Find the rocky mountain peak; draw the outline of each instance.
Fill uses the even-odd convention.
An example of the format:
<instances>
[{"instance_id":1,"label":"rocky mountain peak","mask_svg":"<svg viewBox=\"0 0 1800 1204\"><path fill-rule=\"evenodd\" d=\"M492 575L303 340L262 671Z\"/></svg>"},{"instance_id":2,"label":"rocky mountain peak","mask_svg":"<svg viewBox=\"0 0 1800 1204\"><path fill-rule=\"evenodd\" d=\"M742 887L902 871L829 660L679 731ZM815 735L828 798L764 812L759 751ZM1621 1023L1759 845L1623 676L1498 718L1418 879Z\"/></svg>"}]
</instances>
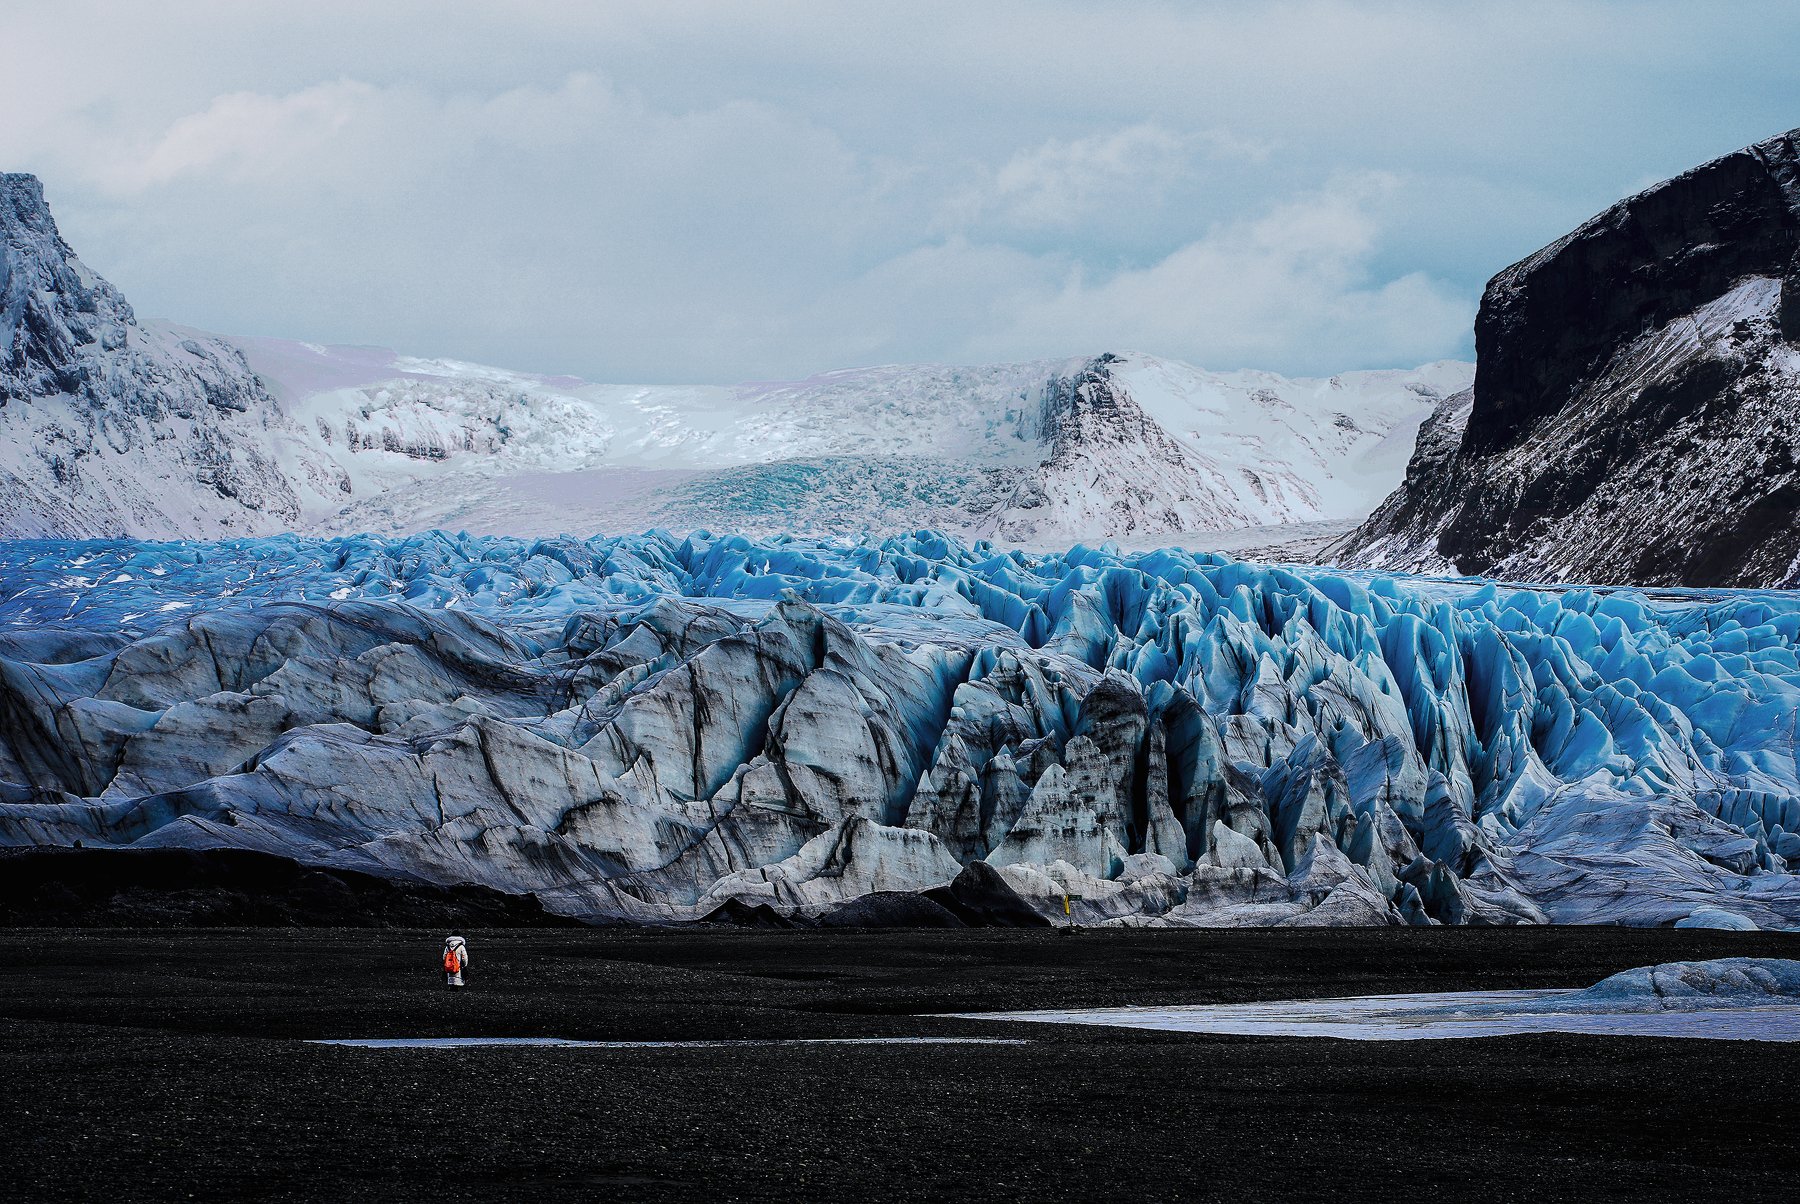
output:
<instances>
[{"instance_id":1,"label":"rocky mountain peak","mask_svg":"<svg viewBox=\"0 0 1800 1204\"><path fill-rule=\"evenodd\" d=\"M223 535L279 529L299 519L300 499L271 450L277 436L291 440L295 428L232 343L214 337L140 325L122 294L81 262L61 236L36 177L25 174L0 174L0 536Z\"/></svg>"},{"instance_id":2,"label":"rocky mountain peak","mask_svg":"<svg viewBox=\"0 0 1800 1204\"><path fill-rule=\"evenodd\" d=\"M1147 412L1113 370L1123 358L1107 352L1049 380L1041 393L1037 437L1048 449L1047 457L1022 479L986 521L1001 538L1081 537L1082 532L1098 529L1120 534L1225 528L1251 521L1213 467L1178 441Z\"/></svg>"},{"instance_id":3,"label":"rocky mountain peak","mask_svg":"<svg viewBox=\"0 0 1800 1204\"><path fill-rule=\"evenodd\" d=\"M1486 289L1475 328L1478 362L1465 425L1451 455L1440 440L1420 443L1404 485L1359 529L1332 550L1344 562L1365 567L1442 570L1543 580L1675 585L1779 585L1793 582L1800 560L1800 354L1800 130L1794 130L1725 156L1628 198L1494 277Z\"/></svg>"},{"instance_id":4,"label":"rocky mountain peak","mask_svg":"<svg viewBox=\"0 0 1800 1204\"><path fill-rule=\"evenodd\" d=\"M1486 288L1476 323L1477 370L1470 438L1472 451L1494 452L1521 439L1533 421L1562 407L1625 343L1719 297L1748 276L1800 279L1800 130L1793 130L1709 162L1617 203L1557 241L1497 274ZM1800 288L1789 288L1783 334L1790 340L1800 334Z\"/></svg>"},{"instance_id":5,"label":"rocky mountain peak","mask_svg":"<svg viewBox=\"0 0 1800 1204\"><path fill-rule=\"evenodd\" d=\"M1053 377L1047 384L1041 399L1040 436L1051 445L1051 462L1065 461L1082 451L1144 440L1178 456L1179 449L1165 431L1146 413L1110 368L1122 360L1114 353L1104 353L1088 361L1075 373Z\"/></svg>"},{"instance_id":6,"label":"rocky mountain peak","mask_svg":"<svg viewBox=\"0 0 1800 1204\"><path fill-rule=\"evenodd\" d=\"M62 239L44 197L41 183L33 174L0 173L0 401L80 391L83 379L83 350L91 347L107 353L125 348L135 317L129 304L112 286L86 268Z\"/></svg>"}]
</instances>

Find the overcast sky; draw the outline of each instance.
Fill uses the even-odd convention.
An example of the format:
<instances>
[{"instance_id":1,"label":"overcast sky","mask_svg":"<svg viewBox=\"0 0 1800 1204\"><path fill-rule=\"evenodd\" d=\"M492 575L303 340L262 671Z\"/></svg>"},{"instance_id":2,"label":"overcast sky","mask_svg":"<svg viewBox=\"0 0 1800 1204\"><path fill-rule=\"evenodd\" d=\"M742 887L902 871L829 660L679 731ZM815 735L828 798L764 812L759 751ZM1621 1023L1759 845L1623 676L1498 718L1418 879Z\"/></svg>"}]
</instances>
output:
<instances>
[{"instance_id":1,"label":"overcast sky","mask_svg":"<svg viewBox=\"0 0 1800 1204\"><path fill-rule=\"evenodd\" d=\"M882 361L976 362L1138 348L1210 366L1318 373L1470 355L1468 328L1486 278L1634 189L1800 123L1800 3L1314 3L630 3L90 3L0 0L0 169L37 172L68 241L146 315L225 332L359 343L611 381L727 381L786 377Z\"/></svg>"}]
</instances>

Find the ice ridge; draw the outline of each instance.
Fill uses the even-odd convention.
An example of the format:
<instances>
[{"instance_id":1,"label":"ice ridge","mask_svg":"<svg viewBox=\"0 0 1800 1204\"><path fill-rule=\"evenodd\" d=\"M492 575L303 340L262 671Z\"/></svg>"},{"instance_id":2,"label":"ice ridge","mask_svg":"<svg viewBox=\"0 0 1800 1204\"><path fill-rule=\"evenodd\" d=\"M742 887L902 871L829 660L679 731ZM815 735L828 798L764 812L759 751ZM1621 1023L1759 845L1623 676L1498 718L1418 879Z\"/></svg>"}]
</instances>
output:
<instances>
[{"instance_id":1,"label":"ice ridge","mask_svg":"<svg viewBox=\"0 0 1800 1204\"><path fill-rule=\"evenodd\" d=\"M0 844L249 847L323 864L531 893L567 914L652 921L700 918L732 902L817 918L861 897L933 890L983 860L1034 907L1087 922L1178 924L1574 923L1800 925L1800 774L1800 599L1777 593L1555 591L1271 566L1173 548L1126 553L1109 545L1030 554L926 532L854 543L708 535L529 540L436 533L400 538L0 544Z\"/></svg>"}]
</instances>

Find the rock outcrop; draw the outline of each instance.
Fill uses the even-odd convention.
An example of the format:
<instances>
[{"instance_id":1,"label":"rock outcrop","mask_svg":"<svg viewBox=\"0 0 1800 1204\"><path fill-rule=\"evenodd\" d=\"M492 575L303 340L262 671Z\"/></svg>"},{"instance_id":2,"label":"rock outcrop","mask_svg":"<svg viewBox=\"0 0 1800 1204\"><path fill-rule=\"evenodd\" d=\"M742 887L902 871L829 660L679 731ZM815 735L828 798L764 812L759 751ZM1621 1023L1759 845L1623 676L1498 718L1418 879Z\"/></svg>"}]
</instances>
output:
<instances>
[{"instance_id":1,"label":"rock outcrop","mask_svg":"<svg viewBox=\"0 0 1800 1204\"><path fill-rule=\"evenodd\" d=\"M983 521L1003 539L1030 539L1052 531L1103 531L1113 535L1225 529L1254 525L1257 520L1239 504L1234 486L1148 416L1111 369L1120 359L1110 354L1095 358L1069 374L1052 377L1040 397L1038 436L1048 453L1035 469L1026 471L1010 495Z\"/></svg>"},{"instance_id":2,"label":"rock outcrop","mask_svg":"<svg viewBox=\"0 0 1800 1204\"><path fill-rule=\"evenodd\" d=\"M0 537L157 535L210 537L290 529L302 516L301 489L335 486L332 466L300 453L290 465L278 462L277 446L284 440L305 446L305 433L285 417L234 345L212 336L143 327L119 292L80 262L60 236L35 176L0 173Z\"/></svg>"},{"instance_id":3,"label":"rock outcrop","mask_svg":"<svg viewBox=\"0 0 1800 1204\"><path fill-rule=\"evenodd\" d=\"M1800 602L1776 598L1677 602L1305 576L1189 552L1008 554L926 533L857 545L656 536L535 542L468 537L249 540L207 545L0 546L0 845L251 850L333 870L536 896L552 913L605 920L1014 924L1040 919L1127 924L1737 923L1800 926L1800 780L1792 731L1800 720Z\"/></svg>"},{"instance_id":4,"label":"rock outcrop","mask_svg":"<svg viewBox=\"0 0 1800 1204\"><path fill-rule=\"evenodd\" d=\"M1331 550L1344 565L1460 572L1527 580L1683 585L1787 585L1800 578L1800 289L1800 130L1721 158L1619 203L1564 238L1500 273L1487 286L1476 325L1477 371L1471 397L1440 414L1435 435L1420 440L1404 484L1363 526ZM1445 452L1457 422L1464 423L1453 452Z\"/></svg>"}]
</instances>

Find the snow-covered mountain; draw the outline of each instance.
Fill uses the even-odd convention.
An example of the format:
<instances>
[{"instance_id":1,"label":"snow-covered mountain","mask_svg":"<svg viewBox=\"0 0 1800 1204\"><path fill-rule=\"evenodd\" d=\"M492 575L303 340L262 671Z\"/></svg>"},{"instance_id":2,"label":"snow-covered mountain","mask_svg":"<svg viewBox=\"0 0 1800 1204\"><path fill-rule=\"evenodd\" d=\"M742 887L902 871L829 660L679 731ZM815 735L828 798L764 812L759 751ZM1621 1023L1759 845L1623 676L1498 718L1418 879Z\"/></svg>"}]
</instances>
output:
<instances>
[{"instance_id":1,"label":"snow-covered mountain","mask_svg":"<svg viewBox=\"0 0 1800 1204\"><path fill-rule=\"evenodd\" d=\"M1325 380L1293 380L1261 372L1207 373L1177 362L1140 355L1104 355L1051 377L1042 391L1036 435L1049 453L986 520L983 529L1022 542L1120 535L1204 532L1349 518L1365 514L1397 471L1430 407L1468 379L1468 365L1446 361L1415 370L1348 373Z\"/></svg>"},{"instance_id":2,"label":"snow-covered mountain","mask_svg":"<svg viewBox=\"0 0 1800 1204\"><path fill-rule=\"evenodd\" d=\"M213 336L141 325L120 293L81 263L59 236L35 177L0 174L0 535L213 535L258 532L301 524L337 490L340 472L329 458L317 455L308 436L276 405L231 343Z\"/></svg>"},{"instance_id":3,"label":"snow-covered mountain","mask_svg":"<svg viewBox=\"0 0 1800 1204\"><path fill-rule=\"evenodd\" d=\"M1260 372L1213 373L1139 353L976 367L884 366L736 386L621 386L404 356L380 349L221 336L134 318L123 297L78 261L57 232L34 177L3 179L5 400L0 406L0 535L216 536L244 533L451 530L528 534L661 528L838 534L936 528L1026 543L1358 519L1398 482L1418 424L1439 399L1468 385L1471 367L1453 362L1300 381Z\"/></svg>"},{"instance_id":4,"label":"snow-covered mountain","mask_svg":"<svg viewBox=\"0 0 1800 1204\"><path fill-rule=\"evenodd\" d=\"M599 385L452 363L378 357L368 352L243 340L249 362L354 482L351 503L312 520L322 530L403 531L436 527L525 534L660 527L825 534L904 531L924 525L1026 543L1358 518L1398 479L1417 424L1441 396L1467 384L1468 366L1448 361L1412 371L1358 372L1315 382L1252 372L1220 374L1141 354L975 367L891 366L834 372L800 381L721 387Z\"/></svg>"},{"instance_id":5,"label":"snow-covered mountain","mask_svg":"<svg viewBox=\"0 0 1800 1204\"><path fill-rule=\"evenodd\" d=\"M1783 586L1800 583L1800 298L1800 129L1711 162L1619 203L1565 237L1497 275L1486 290L1476 325L1478 369L1471 393L1446 404L1422 437L1403 487L1329 553L1349 565L1487 574L1515 579L1649 584Z\"/></svg>"}]
</instances>

